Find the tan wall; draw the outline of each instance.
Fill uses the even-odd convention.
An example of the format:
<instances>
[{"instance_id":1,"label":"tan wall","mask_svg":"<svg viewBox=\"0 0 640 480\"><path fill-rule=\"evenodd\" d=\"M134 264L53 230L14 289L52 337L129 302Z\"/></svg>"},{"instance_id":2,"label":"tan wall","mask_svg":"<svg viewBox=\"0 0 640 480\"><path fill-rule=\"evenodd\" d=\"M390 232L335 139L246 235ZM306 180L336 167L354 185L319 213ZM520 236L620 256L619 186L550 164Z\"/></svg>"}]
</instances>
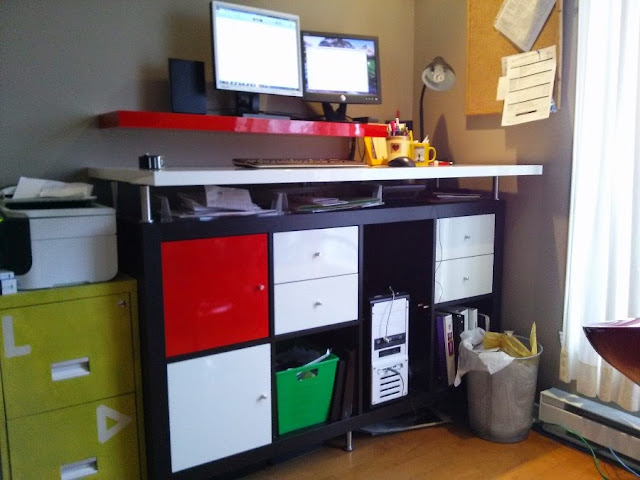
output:
<instances>
[{"instance_id":1,"label":"tan wall","mask_svg":"<svg viewBox=\"0 0 640 480\"><path fill-rule=\"evenodd\" d=\"M500 126L501 115L465 116L466 68L466 0L416 0L414 93L415 103L414 118L418 119L417 108L421 86L420 75L425 66L437 55L443 56L454 69L457 76L456 86L449 92L427 91L424 100L425 130L431 137L440 157L467 164L543 164L545 173L540 177L524 177L500 180L501 195L507 202L507 208L503 300L503 327L528 335L532 322L536 320L539 338L545 349L541 360L540 385L544 388L553 385L568 388L557 380L559 347L558 332L562 326L572 145L573 113L575 85L576 8L574 0L564 0L564 29L562 109L547 120L504 128ZM492 188L489 179L464 184L487 189Z\"/></svg>"}]
</instances>

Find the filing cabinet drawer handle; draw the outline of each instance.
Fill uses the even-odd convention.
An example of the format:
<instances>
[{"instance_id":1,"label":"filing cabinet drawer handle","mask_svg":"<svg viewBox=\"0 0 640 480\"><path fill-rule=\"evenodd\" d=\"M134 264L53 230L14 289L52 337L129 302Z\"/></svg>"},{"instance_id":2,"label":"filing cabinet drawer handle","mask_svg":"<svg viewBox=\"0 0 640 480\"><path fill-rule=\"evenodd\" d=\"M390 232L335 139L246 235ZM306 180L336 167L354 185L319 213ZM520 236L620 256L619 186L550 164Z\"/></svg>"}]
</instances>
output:
<instances>
[{"instance_id":1,"label":"filing cabinet drawer handle","mask_svg":"<svg viewBox=\"0 0 640 480\"><path fill-rule=\"evenodd\" d=\"M118 303L118 307L123 308L127 306L127 304L126 300L120 300Z\"/></svg>"},{"instance_id":2,"label":"filing cabinet drawer handle","mask_svg":"<svg viewBox=\"0 0 640 480\"><path fill-rule=\"evenodd\" d=\"M320 251L316 251L315 253L314 251L313 257L316 258L320 257L321 256L321 252Z\"/></svg>"},{"instance_id":3,"label":"filing cabinet drawer handle","mask_svg":"<svg viewBox=\"0 0 640 480\"><path fill-rule=\"evenodd\" d=\"M258 398L258 400L264 400L268 399L268 397L265 393L261 393Z\"/></svg>"},{"instance_id":4,"label":"filing cabinet drawer handle","mask_svg":"<svg viewBox=\"0 0 640 480\"><path fill-rule=\"evenodd\" d=\"M463 281L469 281L470 279L470 277L468 276L464 276L463 279Z\"/></svg>"},{"instance_id":5,"label":"filing cabinet drawer handle","mask_svg":"<svg viewBox=\"0 0 640 480\"><path fill-rule=\"evenodd\" d=\"M464 240L469 240L471 239L471 235L469 234L465 234L464 236Z\"/></svg>"},{"instance_id":6,"label":"filing cabinet drawer handle","mask_svg":"<svg viewBox=\"0 0 640 480\"><path fill-rule=\"evenodd\" d=\"M257 286L257 290L260 291L264 291L266 287L264 286L266 285L260 284Z\"/></svg>"},{"instance_id":7,"label":"filing cabinet drawer handle","mask_svg":"<svg viewBox=\"0 0 640 480\"><path fill-rule=\"evenodd\" d=\"M85 376L90 374L90 364L88 356L80 358L51 364L51 376L53 381L60 381Z\"/></svg>"},{"instance_id":8,"label":"filing cabinet drawer handle","mask_svg":"<svg viewBox=\"0 0 640 480\"><path fill-rule=\"evenodd\" d=\"M81 478L98 473L97 458L93 457L82 461L66 464L61 466L61 480L69 480Z\"/></svg>"},{"instance_id":9,"label":"filing cabinet drawer handle","mask_svg":"<svg viewBox=\"0 0 640 480\"><path fill-rule=\"evenodd\" d=\"M317 308L318 307L322 306L324 304L320 301L315 301L313 305L313 306Z\"/></svg>"}]
</instances>

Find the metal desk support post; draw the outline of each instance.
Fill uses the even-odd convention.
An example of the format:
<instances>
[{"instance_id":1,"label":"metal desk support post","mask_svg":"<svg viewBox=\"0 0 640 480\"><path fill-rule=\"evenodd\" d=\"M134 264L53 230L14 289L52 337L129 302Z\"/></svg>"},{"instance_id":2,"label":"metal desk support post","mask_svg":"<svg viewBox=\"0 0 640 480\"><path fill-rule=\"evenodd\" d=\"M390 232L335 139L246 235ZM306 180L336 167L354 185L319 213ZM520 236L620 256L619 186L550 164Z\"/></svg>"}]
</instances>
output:
<instances>
[{"instance_id":1,"label":"metal desk support post","mask_svg":"<svg viewBox=\"0 0 640 480\"><path fill-rule=\"evenodd\" d=\"M111 205L117 212L118 208L118 183L115 181L110 181L111 197Z\"/></svg>"},{"instance_id":2,"label":"metal desk support post","mask_svg":"<svg viewBox=\"0 0 640 480\"><path fill-rule=\"evenodd\" d=\"M499 200L499 178L498 176L494 176L493 179L493 196L494 200Z\"/></svg>"},{"instance_id":3,"label":"metal desk support post","mask_svg":"<svg viewBox=\"0 0 640 480\"><path fill-rule=\"evenodd\" d=\"M346 438L345 451L349 452L353 451L353 438L352 431L350 431L346 433Z\"/></svg>"},{"instance_id":4,"label":"metal desk support post","mask_svg":"<svg viewBox=\"0 0 640 480\"><path fill-rule=\"evenodd\" d=\"M148 185L140 186L140 196L141 218L141 223L153 223L151 212L150 188Z\"/></svg>"}]
</instances>

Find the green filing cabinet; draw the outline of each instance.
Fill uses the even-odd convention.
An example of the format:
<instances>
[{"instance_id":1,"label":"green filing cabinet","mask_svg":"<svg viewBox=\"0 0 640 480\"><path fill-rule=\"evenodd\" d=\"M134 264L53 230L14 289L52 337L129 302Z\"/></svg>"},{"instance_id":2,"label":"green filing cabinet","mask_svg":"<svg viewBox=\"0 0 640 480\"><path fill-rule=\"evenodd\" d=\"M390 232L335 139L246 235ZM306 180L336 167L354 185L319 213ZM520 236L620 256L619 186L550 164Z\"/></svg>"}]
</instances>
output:
<instances>
[{"instance_id":1,"label":"green filing cabinet","mask_svg":"<svg viewBox=\"0 0 640 480\"><path fill-rule=\"evenodd\" d=\"M0 413L0 445L3 479L59 478L63 480L88 477L98 479L134 479L143 477L142 414L138 341L136 284L134 280L119 277L113 281L87 285L29 291L0 297L0 362L2 406Z\"/></svg>"}]
</instances>

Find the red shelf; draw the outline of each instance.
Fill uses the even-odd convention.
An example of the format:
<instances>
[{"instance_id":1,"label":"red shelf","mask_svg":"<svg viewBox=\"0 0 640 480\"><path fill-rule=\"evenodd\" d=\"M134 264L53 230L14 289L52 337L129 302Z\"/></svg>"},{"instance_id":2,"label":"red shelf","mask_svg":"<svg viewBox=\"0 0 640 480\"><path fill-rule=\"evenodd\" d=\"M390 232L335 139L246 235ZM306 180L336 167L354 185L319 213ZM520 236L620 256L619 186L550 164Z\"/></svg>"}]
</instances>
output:
<instances>
[{"instance_id":1,"label":"red shelf","mask_svg":"<svg viewBox=\"0 0 640 480\"><path fill-rule=\"evenodd\" d=\"M385 125L375 124L343 123L292 120L189 114L161 112L148 112L120 110L99 115L99 128L137 128L154 129L197 130L242 133L304 135L346 137L386 137L387 130Z\"/></svg>"}]
</instances>

